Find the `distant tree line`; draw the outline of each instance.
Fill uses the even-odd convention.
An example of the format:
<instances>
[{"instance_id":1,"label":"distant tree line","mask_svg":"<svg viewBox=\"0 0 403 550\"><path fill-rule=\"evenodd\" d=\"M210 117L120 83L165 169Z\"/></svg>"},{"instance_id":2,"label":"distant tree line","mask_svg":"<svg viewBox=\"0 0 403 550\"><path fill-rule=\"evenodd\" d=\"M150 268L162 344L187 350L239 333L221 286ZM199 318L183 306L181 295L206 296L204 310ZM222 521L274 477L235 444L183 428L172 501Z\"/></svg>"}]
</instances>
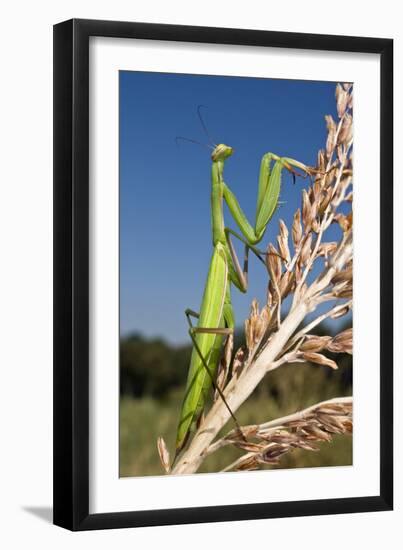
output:
<instances>
[{"instance_id":1,"label":"distant tree line","mask_svg":"<svg viewBox=\"0 0 403 550\"><path fill-rule=\"evenodd\" d=\"M120 394L138 398L145 396L150 396L156 398L163 398L175 389L184 387L186 380L191 351L191 345L179 346L175 347L160 338L148 339L139 334L134 334L120 340ZM315 378L331 378L341 389L345 389L352 385L352 358L348 355L333 357L339 364L339 370L335 371L322 366L307 366L300 365L298 369L306 369L302 373L307 382L311 376ZM283 384L292 383L291 378L295 378L295 373L283 368L279 376L275 370L257 390L270 393L273 397L277 397ZM240 330L235 337L235 350L243 343L243 334ZM328 327L324 327L316 334L330 334ZM345 325L341 330L349 326Z\"/></svg>"},{"instance_id":2,"label":"distant tree line","mask_svg":"<svg viewBox=\"0 0 403 550\"><path fill-rule=\"evenodd\" d=\"M176 387L185 384L191 350L191 346L174 347L161 339L146 339L137 333L121 340L120 345L120 390L121 394L140 397L147 395L160 398Z\"/></svg>"}]
</instances>

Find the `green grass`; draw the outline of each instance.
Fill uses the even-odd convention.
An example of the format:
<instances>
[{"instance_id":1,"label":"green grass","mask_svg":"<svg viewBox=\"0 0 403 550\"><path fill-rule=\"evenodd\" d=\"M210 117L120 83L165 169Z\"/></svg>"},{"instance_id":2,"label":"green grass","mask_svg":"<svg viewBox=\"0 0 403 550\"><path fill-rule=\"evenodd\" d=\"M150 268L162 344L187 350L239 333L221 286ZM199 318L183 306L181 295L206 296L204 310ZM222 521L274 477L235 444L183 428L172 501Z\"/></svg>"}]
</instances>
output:
<instances>
[{"instance_id":1,"label":"green grass","mask_svg":"<svg viewBox=\"0 0 403 550\"><path fill-rule=\"evenodd\" d=\"M180 407L182 398L182 390L171 391L163 400L150 397L137 398L122 397L120 403L120 476L125 477L131 476L162 475L163 471L159 461L156 443L158 436L163 436L171 452L172 457ZM270 374L261 386L237 412L237 417L241 425L264 422L296 411L322 400L344 395L351 395L351 387L347 387L343 378L343 369L333 372L325 368L299 364L285 366ZM331 443L323 443L319 452L296 449L284 456L281 461L281 465L273 468L286 468L352 465L352 439L350 435L335 436ZM210 456L203 464L200 472L217 472L241 455L242 451L227 446ZM225 432L233 426L228 422Z\"/></svg>"}]
</instances>

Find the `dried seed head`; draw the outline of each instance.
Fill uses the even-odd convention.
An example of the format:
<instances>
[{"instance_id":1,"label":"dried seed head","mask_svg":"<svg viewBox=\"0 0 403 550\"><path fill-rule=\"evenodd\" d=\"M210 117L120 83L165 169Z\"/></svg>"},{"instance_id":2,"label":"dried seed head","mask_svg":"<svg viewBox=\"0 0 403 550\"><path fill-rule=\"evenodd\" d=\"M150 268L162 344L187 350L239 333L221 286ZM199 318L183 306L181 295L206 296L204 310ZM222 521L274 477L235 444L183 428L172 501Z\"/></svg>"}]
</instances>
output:
<instances>
[{"instance_id":1,"label":"dried seed head","mask_svg":"<svg viewBox=\"0 0 403 550\"><path fill-rule=\"evenodd\" d=\"M321 196L322 188L320 180L316 180L313 185L312 188L313 199L313 203L318 201L319 200Z\"/></svg>"},{"instance_id":2,"label":"dried seed head","mask_svg":"<svg viewBox=\"0 0 403 550\"><path fill-rule=\"evenodd\" d=\"M324 428L331 433L336 433L341 434L345 433L345 428L342 421L338 419L339 418L335 416L325 415L317 412L317 418Z\"/></svg>"},{"instance_id":3,"label":"dried seed head","mask_svg":"<svg viewBox=\"0 0 403 550\"><path fill-rule=\"evenodd\" d=\"M301 214L299 209L297 209L294 215L293 223L292 228L292 234L293 242L295 249L299 245L302 238L302 237Z\"/></svg>"},{"instance_id":4,"label":"dried seed head","mask_svg":"<svg viewBox=\"0 0 403 550\"><path fill-rule=\"evenodd\" d=\"M346 155L346 149L344 145L338 145L337 148L337 156L340 163L343 163L345 159Z\"/></svg>"},{"instance_id":5,"label":"dried seed head","mask_svg":"<svg viewBox=\"0 0 403 550\"><path fill-rule=\"evenodd\" d=\"M252 349L254 344L253 333L251 326L251 322L249 318L245 320L244 327L245 337L247 349L250 350Z\"/></svg>"},{"instance_id":6,"label":"dried seed head","mask_svg":"<svg viewBox=\"0 0 403 550\"><path fill-rule=\"evenodd\" d=\"M319 201L315 199L313 203L311 204L310 219L310 224L312 228L315 221L316 221L317 213L318 213Z\"/></svg>"},{"instance_id":7,"label":"dried seed head","mask_svg":"<svg viewBox=\"0 0 403 550\"><path fill-rule=\"evenodd\" d=\"M231 361L232 355L233 350L234 340L233 334L229 334L227 338L225 343L224 352L224 357L226 365L227 370L228 369Z\"/></svg>"},{"instance_id":8,"label":"dried seed head","mask_svg":"<svg viewBox=\"0 0 403 550\"><path fill-rule=\"evenodd\" d=\"M328 131L328 135L326 145L326 154L328 158L330 158L332 154L336 144L336 128L337 130L336 124L333 119L331 115L326 115L325 118L327 126Z\"/></svg>"},{"instance_id":9,"label":"dried seed head","mask_svg":"<svg viewBox=\"0 0 403 550\"><path fill-rule=\"evenodd\" d=\"M312 219L312 231L318 234L320 230L320 222L319 224L318 220L314 219L313 221Z\"/></svg>"},{"instance_id":10,"label":"dried seed head","mask_svg":"<svg viewBox=\"0 0 403 550\"><path fill-rule=\"evenodd\" d=\"M348 97L348 92L339 84L337 84L336 89L336 94L335 92L336 98L337 110L339 118L341 118L345 113L347 107L349 96Z\"/></svg>"},{"instance_id":11,"label":"dried seed head","mask_svg":"<svg viewBox=\"0 0 403 550\"><path fill-rule=\"evenodd\" d=\"M319 174L320 173L324 173L325 171L326 164L325 153L323 150L319 150L318 153L317 165Z\"/></svg>"},{"instance_id":12,"label":"dried seed head","mask_svg":"<svg viewBox=\"0 0 403 550\"><path fill-rule=\"evenodd\" d=\"M271 313L272 312L274 307L278 302L279 298L278 291L274 286L272 280L269 281L268 290L268 296L270 299L267 304L270 309Z\"/></svg>"},{"instance_id":13,"label":"dried seed head","mask_svg":"<svg viewBox=\"0 0 403 550\"><path fill-rule=\"evenodd\" d=\"M267 326L269 323L271 317L271 313L267 305L263 307L260 313L260 315L261 319L265 326Z\"/></svg>"},{"instance_id":14,"label":"dried seed head","mask_svg":"<svg viewBox=\"0 0 403 550\"><path fill-rule=\"evenodd\" d=\"M348 107L350 110L353 109L353 92L352 90L349 96Z\"/></svg>"},{"instance_id":15,"label":"dried seed head","mask_svg":"<svg viewBox=\"0 0 403 550\"><path fill-rule=\"evenodd\" d=\"M277 239L278 247L281 255L285 260L288 264L291 260L290 252L288 246L287 241L286 241L279 235L278 237L277 235Z\"/></svg>"},{"instance_id":16,"label":"dried seed head","mask_svg":"<svg viewBox=\"0 0 403 550\"><path fill-rule=\"evenodd\" d=\"M333 313L330 317L332 319L336 319L341 317L345 315L350 311L351 307L348 303L346 306L340 309Z\"/></svg>"},{"instance_id":17,"label":"dried seed head","mask_svg":"<svg viewBox=\"0 0 403 550\"><path fill-rule=\"evenodd\" d=\"M248 471L253 470L258 468L258 463L257 458L254 454L253 456L246 456L243 460L239 461L236 467L237 472L238 471L243 471L247 470Z\"/></svg>"},{"instance_id":18,"label":"dried seed head","mask_svg":"<svg viewBox=\"0 0 403 550\"><path fill-rule=\"evenodd\" d=\"M296 420L287 422L287 428L297 428L304 427L306 424L306 418L305 420L301 419L302 420Z\"/></svg>"},{"instance_id":19,"label":"dried seed head","mask_svg":"<svg viewBox=\"0 0 403 550\"><path fill-rule=\"evenodd\" d=\"M299 349L305 352L319 352L326 348L327 346L332 340L331 336L326 336L306 335L303 343Z\"/></svg>"},{"instance_id":20,"label":"dried seed head","mask_svg":"<svg viewBox=\"0 0 403 550\"><path fill-rule=\"evenodd\" d=\"M300 258L301 256L301 261L303 265L306 265L311 255L312 234L310 233L306 239L301 251Z\"/></svg>"},{"instance_id":21,"label":"dried seed head","mask_svg":"<svg viewBox=\"0 0 403 550\"><path fill-rule=\"evenodd\" d=\"M277 429L270 428L270 423L266 425L253 425L240 428L245 437L248 430L248 437L255 437L260 443L246 442L240 436L240 430L233 430L224 438L230 443L247 451L246 455L240 458L234 465L234 469L245 470L254 469L260 464L279 464L281 457L294 448L299 448L316 452L321 450L317 443L331 441L333 434L339 434L352 433L352 402L326 402L315 407L311 407L292 416L293 420L282 419L282 425Z\"/></svg>"},{"instance_id":22,"label":"dried seed head","mask_svg":"<svg viewBox=\"0 0 403 550\"><path fill-rule=\"evenodd\" d=\"M161 463L164 469L167 474L170 472L170 454L163 438L162 437L158 437L157 442L157 447Z\"/></svg>"},{"instance_id":23,"label":"dried seed head","mask_svg":"<svg viewBox=\"0 0 403 550\"><path fill-rule=\"evenodd\" d=\"M347 146L351 143L353 136L353 120L350 114L346 113L338 137L338 144L343 144Z\"/></svg>"},{"instance_id":24,"label":"dried seed head","mask_svg":"<svg viewBox=\"0 0 403 550\"><path fill-rule=\"evenodd\" d=\"M307 191L308 192L309 200L311 204L312 205L315 199L313 186L310 186Z\"/></svg>"},{"instance_id":25,"label":"dried seed head","mask_svg":"<svg viewBox=\"0 0 403 550\"><path fill-rule=\"evenodd\" d=\"M245 439L249 439L256 436L258 432L259 426L257 425L250 425L246 426L242 426L241 429L236 428L232 430L226 435L224 439L231 442L231 443L240 441L241 440L245 442Z\"/></svg>"},{"instance_id":26,"label":"dried seed head","mask_svg":"<svg viewBox=\"0 0 403 550\"><path fill-rule=\"evenodd\" d=\"M340 333L335 337L332 340L327 347L328 350L335 353L347 353L352 355L353 351L352 332L351 328Z\"/></svg>"},{"instance_id":27,"label":"dried seed head","mask_svg":"<svg viewBox=\"0 0 403 550\"><path fill-rule=\"evenodd\" d=\"M273 287L271 282L270 280L267 289L267 308L269 309L270 313L272 313L272 309L274 305L275 302L273 294Z\"/></svg>"},{"instance_id":28,"label":"dried seed head","mask_svg":"<svg viewBox=\"0 0 403 550\"><path fill-rule=\"evenodd\" d=\"M285 223L281 218L279 221L279 223L280 235L286 240L288 240L289 232L287 227Z\"/></svg>"},{"instance_id":29,"label":"dried seed head","mask_svg":"<svg viewBox=\"0 0 403 550\"><path fill-rule=\"evenodd\" d=\"M323 184L322 186L324 190L325 190L332 186L334 182L337 175L337 165L336 160L335 162L329 169L323 177Z\"/></svg>"},{"instance_id":30,"label":"dried seed head","mask_svg":"<svg viewBox=\"0 0 403 550\"><path fill-rule=\"evenodd\" d=\"M348 433L352 433L353 429L353 424L351 420L349 419L345 420L344 419L343 425L345 429Z\"/></svg>"},{"instance_id":31,"label":"dried seed head","mask_svg":"<svg viewBox=\"0 0 403 550\"><path fill-rule=\"evenodd\" d=\"M296 264L294 270L295 277L295 281L297 285L299 284L302 278L302 271L301 258L299 258L299 260Z\"/></svg>"},{"instance_id":32,"label":"dried seed head","mask_svg":"<svg viewBox=\"0 0 403 550\"><path fill-rule=\"evenodd\" d=\"M265 328L263 320L259 317L256 320L255 326L254 329L254 340L256 344L260 339L263 334Z\"/></svg>"},{"instance_id":33,"label":"dried seed head","mask_svg":"<svg viewBox=\"0 0 403 550\"><path fill-rule=\"evenodd\" d=\"M313 436L313 439L317 439L315 440L330 442L332 439L331 435L325 431L316 426L311 424L305 427L304 430L305 431L312 436Z\"/></svg>"},{"instance_id":34,"label":"dried seed head","mask_svg":"<svg viewBox=\"0 0 403 550\"><path fill-rule=\"evenodd\" d=\"M329 242L327 243L323 243L318 247L317 256L323 256L327 258L334 253L338 246L337 242Z\"/></svg>"},{"instance_id":35,"label":"dried seed head","mask_svg":"<svg viewBox=\"0 0 403 550\"><path fill-rule=\"evenodd\" d=\"M341 202L346 200L346 193L352 182L352 178L350 175L346 175L348 176L346 177L341 178L338 188L335 191L334 196L336 199L336 206L338 206Z\"/></svg>"},{"instance_id":36,"label":"dried seed head","mask_svg":"<svg viewBox=\"0 0 403 550\"><path fill-rule=\"evenodd\" d=\"M241 346L237 351L235 354L232 366L232 377L238 377L243 369L244 363L246 356L246 350L244 346Z\"/></svg>"},{"instance_id":37,"label":"dried seed head","mask_svg":"<svg viewBox=\"0 0 403 550\"><path fill-rule=\"evenodd\" d=\"M245 333L246 345L248 349L249 350L250 350L254 347L254 343L253 330L251 326L251 323L250 319L246 319L245 322L245 328L244 326Z\"/></svg>"},{"instance_id":38,"label":"dried seed head","mask_svg":"<svg viewBox=\"0 0 403 550\"><path fill-rule=\"evenodd\" d=\"M325 193L324 194L319 206L318 211L319 215L323 215L323 214L328 206L332 198L334 190L332 187L328 187Z\"/></svg>"},{"instance_id":39,"label":"dried seed head","mask_svg":"<svg viewBox=\"0 0 403 550\"><path fill-rule=\"evenodd\" d=\"M283 258L289 263L291 260L290 252L288 244L288 237L289 233L287 228L283 220L280 220L279 224L280 228L280 233L277 238L280 253Z\"/></svg>"},{"instance_id":40,"label":"dried seed head","mask_svg":"<svg viewBox=\"0 0 403 550\"><path fill-rule=\"evenodd\" d=\"M260 463L272 464L278 462L278 458L289 451L289 446L285 445L274 444L270 444L265 451L260 454L259 459Z\"/></svg>"},{"instance_id":41,"label":"dried seed head","mask_svg":"<svg viewBox=\"0 0 403 550\"><path fill-rule=\"evenodd\" d=\"M301 438L300 440L294 443L293 444L292 446L306 450L313 451L317 451L321 450L316 446L307 442L307 441Z\"/></svg>"},{"instance_id":42,"label":"dried seed head","mask_svg":"<svg viewBox=\"0 0 403 550\"><path fill-rule=\"evenodd\" d=\"M314 410L323 414L330 415L340 416L341 415L345 415L351 412L351 407L347 405L342 405L331 403L326 403L325 405L321 405Z\"/></svg>"},{"instance_id":43,"label":"dried seed head","mask_svg":"<svg viewBox=\"0 0 403 550\"><path fill-rule=\"evenodd\" d=\"M337 127L336 123L331 115L325 115L325 119L328 132L332 132L335 133L337 128Z\"/></svg>"},{"instance_id":44,"label":"dried seed head","mask_svg":"<svg viewBox=\"0 0 403 550\"><path fill-rule=\"evenodd\" d=\"M334 221L337 222L344 233L351 229L353 221L352 218L352 212L351 212L347 215L345 215L340 213L335 215L334 217Z\"/></svg>"},{"instance_id":45,"label":"dried seed head","mask_svg":"<svg viewBox=\"0 0 403 550\"><path fill-rule=\"evenodd\" d=\"M333 288L332 294L336 297L339 298L352 298L352 285L348 283L344 283L337 286Z\"/></svg>"},{"instance_id":46,"label":"dried seed head","mask_svg":"<svg viewBox=\"0 0 403 550\"><path fill-rule=\"evenodd\" d=\"M261 444L255 443L247 441L240 439L233 441L233 445L238 448L239 448L248 452L260 452L265 447Z\"/></svg>"},{"instance_id":47,"label":"dried seed head","mask_svg":"<svg viewBox=\"0 0 403 550\"><path fill-rule=\"evenodd\" d=\"M266 263L271 279L277 288L281 275L282 269L282 262L278 252L274 246L271 243L268 248L268 252L266 256Z\"/></svg>"},{"instance_id":48,"label":"dried seed head","mask_svg":"<svg viewBox=\"0 0 403 550\"><path fill-rule=\"evenodd\" d=\"M311 223L311 205L308 193L305 189L303 189L302 194L302 220L304 224L306 232L307 231L308 231L310 227Z\"/></svg>"},{"instance_id":49,"label":"dried seed head","mask_svg":"<svg viewBox=\"0 0 403 550\"><path fill-rule=\"evenodd\" d=\"M352 281L353 275L353 270L352 266L348 266L347 268L338 272L331 280L332 284L337 284L346 282L350 283Z\"/></svg>"},{"instance_id":50,"label":"dried seed head","mask_svg":"<svg viewBox=\"0 0 403 550\"><path fill-rule=\"evenodd\" d=\"M245 322L245 336L248 349L251 350L261 339L265 332L267 327L268 321L270 317L266 307L263 308L262 313L259 313L258 303L256 300L252 300L251 311L249 318Z\"/></svg>"},{"instance_id":51,"label":"dried seed head","mask_svg":"<svg viewBox=\"0 0 403 550\"><path fill-rule=\"evenodd\" d=\"M257 433L257 437L262 437L265 441L269 441L273 443L277 443L283 446L290 444L298 439L296 435L284 430L281 430L275 433L266 432L266 434L263 429L262 431Z\"/></svg>"},{"instance_id":52,"label":"dried seed head","mask_svg":"<svg viewBox=\"0 0 403 550\"><path fill-rule=\"evenodd\" d=\"M222 357L219 363L217 371L216 380L215 382L217 387L218 388L222 391L224 389L228 374L228 370L224 357ZM220 394L218 390L216 389L215 389L213 398L214 402L218 400L220 398Z\"/></svg>"},{"instance_id":53,"label":"dried seed head","mask_svg":"<svg viewBox=\"0 0 403 550\"><path fill-rule=\"evenodd\" d=\"M333 369L338 369L338 366L336 362L332 360L321 354L313 352L304 352L303 354L302 352L302 357L307 361L318 364L326 366L328 366Z\"/></svg>"},{"instance_id":54,"label":"dried seed head","mask_svg":"<svg viewBox=\"0 0 403 550\"><path fill-rule=\"evenodd\" d=\"M295 287L295 277L294 272L292 272L286 271L282 276L279 285L279 289L282 299L285 299Z\"/></svg>"}]
</instances>

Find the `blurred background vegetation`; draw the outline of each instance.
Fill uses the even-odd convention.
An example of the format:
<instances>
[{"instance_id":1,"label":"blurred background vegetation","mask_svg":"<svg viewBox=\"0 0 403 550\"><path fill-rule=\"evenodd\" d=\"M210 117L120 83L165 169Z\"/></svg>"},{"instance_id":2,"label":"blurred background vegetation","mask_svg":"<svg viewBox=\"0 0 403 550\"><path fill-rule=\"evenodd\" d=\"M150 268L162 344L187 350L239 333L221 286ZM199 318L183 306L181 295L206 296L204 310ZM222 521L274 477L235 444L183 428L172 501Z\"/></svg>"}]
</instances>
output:
<instances>
[{"instance_id":1,"label":"blurred background vegetation","mask_svg":"<svg viewBox=\"0 0 403 550\"><path fill-rule=\"evenodd\" d=\"M173 451L179 412L188 370L191 346L172 346L161 339L144 339L140 334L134 334L120 341L120 477L164 474L158 456L156 442L158 436L163 436L173 456ZM283 366L268 374L252 395L236 414L241 425L265 422L299 410L323 400L352 394L352 356L340 355L330 357L337 361L339 369L335 371L324 366L297 363ZM296 449L283 457L280 466L268 466L268 468L288 468L345 465L352 465L352 438L346 435L334 437L331 443L322 443L320 452ZM204 462L200 472L218 472L243 453L231 447L226 447L212 455ZM321 325L316 334L333 335L332 325ZM240 330L235 339L235 350L243 343L243 335ZM349 322L337 329L338 333L351 326ZM224 429L224 434L231 428L230 421Z\"/></svg>"}]
</instances>

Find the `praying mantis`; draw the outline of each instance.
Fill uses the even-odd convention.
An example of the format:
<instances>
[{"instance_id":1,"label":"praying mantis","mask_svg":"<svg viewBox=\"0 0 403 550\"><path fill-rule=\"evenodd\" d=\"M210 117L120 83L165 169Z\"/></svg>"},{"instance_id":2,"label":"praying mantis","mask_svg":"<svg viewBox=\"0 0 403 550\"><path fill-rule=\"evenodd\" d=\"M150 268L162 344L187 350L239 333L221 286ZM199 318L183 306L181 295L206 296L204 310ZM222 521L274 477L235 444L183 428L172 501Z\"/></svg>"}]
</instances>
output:
<instances>
[{"instance_id":1,"label":"praying mantis","mask_svg":"<svg viewBox=\"0 0 403 550\"><path fill-rule=\"evenodd\" d=\"M189 334L193 345L185 392L181 409L176 439L176 458L185 446L192 431L203 411L209 392L213 386L223 400L238 428L240 428L220 389L214 381L220 359L224 337L232 337L235 326L235 321L231 298L231 285L246 294L248 286L248 258L250 249L263 263L262 253L255 247L262 239L279 202L282 172L284 168L291 172L294 177L297 173L294 168L299 169L307 174L308 170L305 165L291 158L280 157L270 152L264 154L261 160L258 187L255 225L251 225L242 210L237 199L224 180L224 166L226 161L234 152L233 148L223 143L214 146L211 156L211 210L213 250L199 313L187 308L185 312L189 326ZM240 240L245 246L244 262L242 270L232 241L231 236ZM223 208L224 200L241 234L225 226ZM198 319L195 327L191 321L192 317ZM205 127L199 112L200 120Z\"/></svg>"}]
</instances>

